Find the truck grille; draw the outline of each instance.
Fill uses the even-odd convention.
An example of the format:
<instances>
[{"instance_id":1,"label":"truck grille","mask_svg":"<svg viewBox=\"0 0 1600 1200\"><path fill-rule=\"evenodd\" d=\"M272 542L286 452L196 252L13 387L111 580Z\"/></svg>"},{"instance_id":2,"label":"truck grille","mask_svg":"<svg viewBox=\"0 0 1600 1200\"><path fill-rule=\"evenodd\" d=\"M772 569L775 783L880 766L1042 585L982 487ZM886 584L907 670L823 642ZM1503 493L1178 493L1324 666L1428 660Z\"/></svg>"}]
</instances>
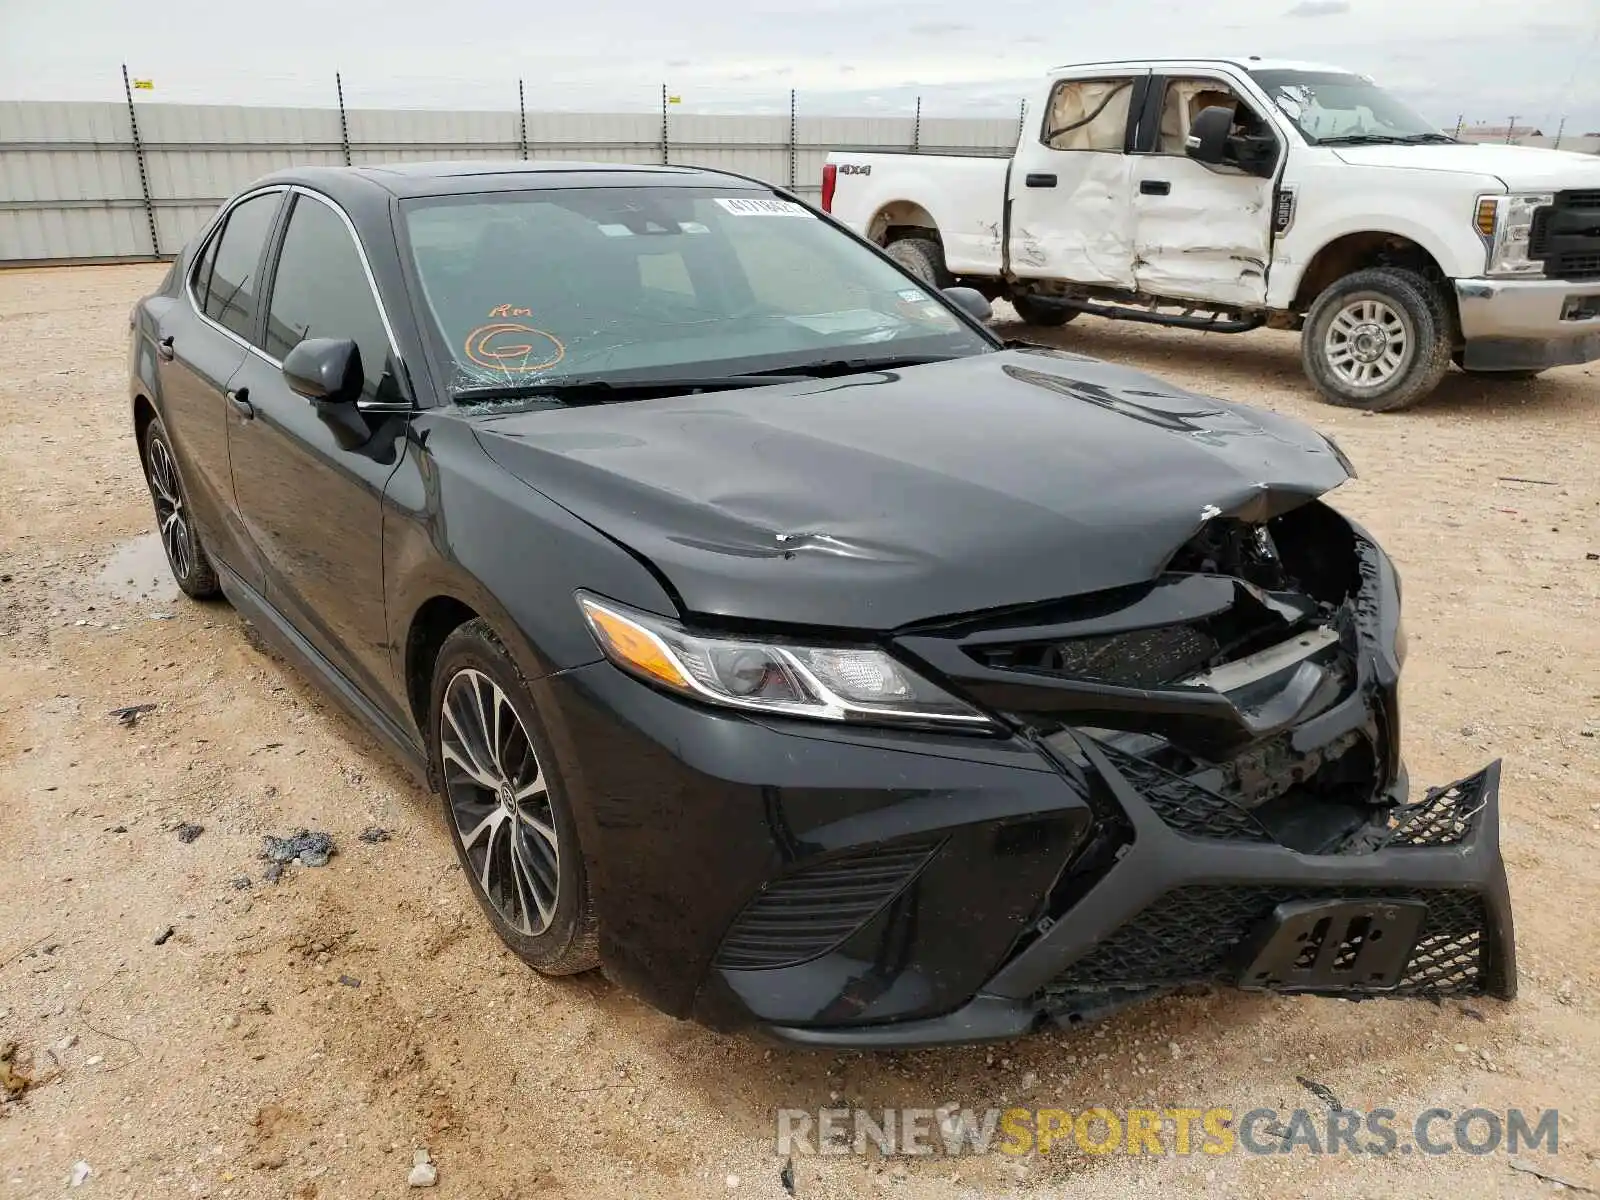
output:
<instances>
[{"instance_id":1,"label":"truck grille","mask_svg":"<svg viewBox=\"0 0 1600 1200\"><path fill-rule=\"evenodd\" d=\"M1530 234L1529 257L1544 262L1546 276L1553 279L1582 280L1600 278L1600 190L1563 191L1556 195L1553 204L1536 212Z\"/></svg>"}]
</instances>

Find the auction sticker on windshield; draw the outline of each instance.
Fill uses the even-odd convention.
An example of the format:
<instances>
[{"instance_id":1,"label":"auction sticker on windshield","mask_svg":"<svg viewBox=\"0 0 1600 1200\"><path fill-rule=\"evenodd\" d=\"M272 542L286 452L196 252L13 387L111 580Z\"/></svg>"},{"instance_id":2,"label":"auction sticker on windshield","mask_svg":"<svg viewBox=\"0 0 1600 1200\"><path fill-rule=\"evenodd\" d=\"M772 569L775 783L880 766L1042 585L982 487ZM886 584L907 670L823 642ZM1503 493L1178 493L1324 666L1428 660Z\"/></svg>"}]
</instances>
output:
<instances>
[{"instance_id":1,"label":"auction sticker on windshield","mask_svg":"<svg viewBox=\"0 0 1600 1200\"><path fill-rule=\"evenodd\" d=\"M812 215L803 207L790 201L774 198L716 198L715 203L731 214L749 216L775 216L808 217Z\"/></svg>"}]
</instances>

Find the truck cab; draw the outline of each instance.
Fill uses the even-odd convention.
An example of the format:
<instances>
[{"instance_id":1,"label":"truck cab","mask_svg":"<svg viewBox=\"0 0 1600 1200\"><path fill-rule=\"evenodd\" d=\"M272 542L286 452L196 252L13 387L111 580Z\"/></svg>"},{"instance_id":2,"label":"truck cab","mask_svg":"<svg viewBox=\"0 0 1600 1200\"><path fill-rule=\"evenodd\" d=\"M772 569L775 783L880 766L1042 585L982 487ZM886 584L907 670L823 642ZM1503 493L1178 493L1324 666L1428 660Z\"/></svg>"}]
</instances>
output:
<instances>
[{"instance_id":1,"label":"truck cab","mask_svg":"<svg viewBox=\"0 0 1600 1200\"><path fill-rule=\"evenodd\" d=\"M1460 144L1364 76L1337 67L1243 58L1081 64L1053 70L1031 105L1010 159L836 152L825 167L824 194L829 210L931 284L962 283L1011 302L1026 322L1056 326L1083 314L1223 332L1242 332L1265 325L1301 331L1306 374L1329 402L1372 410L1402 409L1430 393L1451 365L1496 380L1525 379L1546 368L1600 358L1600 157L1518 147Z\"/></svg>"}]
</instances>

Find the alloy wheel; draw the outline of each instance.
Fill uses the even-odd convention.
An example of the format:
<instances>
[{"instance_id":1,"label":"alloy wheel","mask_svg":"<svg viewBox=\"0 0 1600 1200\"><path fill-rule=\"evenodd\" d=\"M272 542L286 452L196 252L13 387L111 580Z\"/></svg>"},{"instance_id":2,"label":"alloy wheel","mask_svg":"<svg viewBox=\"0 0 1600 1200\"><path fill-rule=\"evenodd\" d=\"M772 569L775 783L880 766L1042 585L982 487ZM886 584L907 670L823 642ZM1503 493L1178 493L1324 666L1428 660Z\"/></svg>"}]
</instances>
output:
<instances>
[{"instance_id":1,"label":"alloy wheel","mask_svg":"<svg viewBox=\"0 0 1600 1200\"><path fill-rule=\"evenodd\" d=\"M1324 347L1328 366L1342 382L1359 388L1376 388L1392 381L1404 368L1410 343L1410 329L1403 315L1384 301L1369 296L1354 299L1341 308L1329 325Z\"/></svg>"},{"instance_id":2,"label":"alloy wheel","mask_svg":"<svg viewBox=\"0 0 1600 1200\"><path fill-rule=\"evenodd\" d=\"M526 729L504 691L487 674L472 668L457 670L446 686L440 711L440 747L446 796L465 857L482 891L503 921L526 937L544 933L554 919L560 884L559 843L546 780Z\"/></svg>"},{"instance_id":3,"label":"alloy wheel","mask_svg":"<svg viewBox=\"0 0 1600 1200\"><path fill-rule=\"evenodd\" d=\"M174 575L181 580L189 577L193 567L193 555L186 512L175 466L169 449L163 437L150 438L147 454L147 477L157 517L160 536Z\"/></svg>"}]
</instances>

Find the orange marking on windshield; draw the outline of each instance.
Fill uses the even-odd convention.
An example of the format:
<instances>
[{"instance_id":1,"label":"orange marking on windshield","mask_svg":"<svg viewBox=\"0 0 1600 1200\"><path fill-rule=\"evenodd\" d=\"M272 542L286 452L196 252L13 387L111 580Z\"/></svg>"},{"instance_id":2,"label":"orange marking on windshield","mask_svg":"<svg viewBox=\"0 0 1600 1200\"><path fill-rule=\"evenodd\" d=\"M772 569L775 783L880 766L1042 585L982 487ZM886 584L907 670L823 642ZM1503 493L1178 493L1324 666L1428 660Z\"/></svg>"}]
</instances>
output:
<instances>
[{"instance_id":1,"label":"orange marking on windshield","mask_svg":"<svg viewBox=\"0 0 1600 1200\"><path fill-rule=\"evenodd\" d=\"M477 365L501 371L530 372L546 369L561 361L565 354L565 345L554 335L527 325L512 323L493 323L477 327L467 334L464 344L464 352L467 358Z\"/></svg>"},{"instance_id":2,"label":"orange marking on windshield","mask_svg":"<svg viewBox=\"0 0 1600 1200\"><path fill-rule=\"evenodd\" d=\"M515 307L509 304L501 304L491 309L487 315L491 318L507 318L532 316L531 308Z\"/></svg>"}]
</instances>

